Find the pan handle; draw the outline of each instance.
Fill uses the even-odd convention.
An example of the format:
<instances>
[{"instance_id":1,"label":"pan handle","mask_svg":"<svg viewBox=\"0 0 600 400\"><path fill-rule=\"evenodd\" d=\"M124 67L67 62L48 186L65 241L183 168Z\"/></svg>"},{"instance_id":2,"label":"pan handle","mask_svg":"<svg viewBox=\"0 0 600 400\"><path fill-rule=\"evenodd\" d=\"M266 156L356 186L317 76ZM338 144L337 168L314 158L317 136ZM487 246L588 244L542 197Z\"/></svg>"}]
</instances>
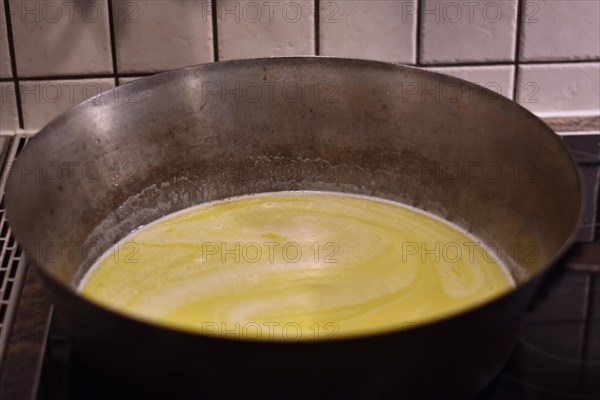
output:
<instances>
[{"instance_id":1,"label":"pan handle","mask_svg":"<svg viewBox=\"0 0 600 400\"><path fill-rule=\"evenodd\" d=\"M576 242L559 262L563 265L559 268L553 268L543 279L534 297L530 303L529 310L532 311L548 298L550 294L556 289L562 276L569 272L573 272L592 273L596 274L600 273L600 242Z\"/></svg>"}]
</instances>

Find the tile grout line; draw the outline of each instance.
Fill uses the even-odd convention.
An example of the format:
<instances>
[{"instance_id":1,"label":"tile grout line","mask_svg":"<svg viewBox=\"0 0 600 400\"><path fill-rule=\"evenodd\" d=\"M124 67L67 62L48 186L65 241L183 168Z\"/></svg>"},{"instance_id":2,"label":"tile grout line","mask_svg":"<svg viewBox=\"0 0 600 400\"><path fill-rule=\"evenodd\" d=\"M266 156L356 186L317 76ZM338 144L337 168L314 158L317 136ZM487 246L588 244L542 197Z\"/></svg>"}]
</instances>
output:
<instances>
[{"instance_id":1,"label":"tile grout line","mask_svg":"<svg viewBox=\"0 0 600 400\"><path fill-rule=\"evenodd\" d=\"M19 128L24 130L24 124L23 107L22 109L19 79L16 62L14 39L12 28L11 14L9 1L3 0L4 17L6 22L8 44L11 61L11 69L13 77L9 80L13 82L15 95L15 99L17 110Z\"/></svg>"},{"instance_id":2,"label":"tile grout line","mask_svg":"<svg viewBox=\"0 0 600 400\"><path fill-rule=\"evenodd\" d=\"M523 10L525 6L525 0L517 0L517 6L515 12L516 23L515 42L515 50L513 64L514 64L513 79L513 101L517 102L519 93L519 83L520 75L519 73L520 67L521 35L522 35L522 23L523 25L522 16Z\"/></svg>"},{"instance_id":3,"label":"tile grout line","mask_svg":"<svg viewBox=\"0 0 600 400\"><path fill-rule=\"evenodd\" d=\"M556 65L579 64L595 64L600 62L600 59L591 59L587 60L560 60L538 61L483 61L462 62L452 63L420 63L415 66L430 67L465 67L488 66L496 66L507 65L511 66L516 65Z\"/></svg>"},{"instance_id":4,"label":"tile grout line","mask_svg":"<svg viewBox=\"0 0 600 400\"><path fill-rule=\"evenodd\" d=\"M315 55L317 56L321 55L320 42L320 9L321 3L320 5L321 0L313 0L314 10L314 47Z\"/></svg>"},{"instance_id":5,"label":"tile grout line","mask_svg":"<svg viewBox=\"0 0 600 400\"><path fill-rule=\"evenodd\" d=\"M416 66L424 68L432 68L441 67L445 68L450 67L483 67L490 66L488 67L501 66L513 66L515 62L507 61L499 61L497 62L473 62L451 63L420 63Z\"/></svg>"},{"instance_id":6,"label":"tile grout line","mask_svg":"<svg viewBox=\"0 0 600 400\"><path fill-rule=\"evenodd\" d=\"M14 78L0 78L0 82L15 82L15 80L24 81L62 80L77 80L92 79L119 78L138 77L148 76L169 71L169 69L156 71L138 72L111 74L71 74L59 75L37 76ZM476 62L454 63L414 64L408 63L403 65L416 66L424 68L483 67L514 66L514 62L498 61L500 62ZM599 63L600 60L592 60L550 61L520 61L518 65L560 65L586 63Z\"/></svg>"},{"instance_id":7,"label":"tile grout line","mask_svg":"<svg viewBox=\"0 0 600 400\"><path fill-rule=\"evenodd\" d=\"M582 59L560 60L530 60L528 61L520 60L517 62L521 65L543 65L547 64L551 65L556 64L573 64L592 63L596 63L600 62L600 58L592 58L590 59Z\"/></svg>"},{"instance_id":8,"label":"tile grout line","mask_svg":"<svg viewBox=\"0 0 600 400\"><path fill-rule=\"evenodd\" d=\"M218 41L218 23L217 0L211 0L211 5L212 9L211 16L212 24L213 46L213 62L218 62L220 58L219 52Z\"/></svg>"},{"instance_id":9,"label":"tile grout line","mask_svg":"<svg viewBox=\"0 0 600 400\"><path fill-rule=\"evenodd\" d=\"M422 44L421 41L422 23L421 19L422 13L422 6L423 0L416 0L416 23L415 52L416 50L415 59L415 65L420 67L422 66L421 59L421 48Z\"/></svg>"},{"instance_id":10,"label":"tile grout line","mask_svg":"<svg viewBox=\"0 0 600 400\"><path fill-rule=\"evenodd\" d=\"M119 77L118 70L117 62L116 45L116 36L114 19L113 14L112 0L106 0L107 4L109 29L109 36L113 71L112 76L115 80L115 86L117 86Z\"/></svg>"},{"instance_id":11,"label":"tile grout line","mask_svg":"<svg viewBox=\"0 0 600 400\"><path fill-rule=\"evenodd\" d=\"M91 75L81 74L55 75L47 76L23 77L19 78L20 81L46 81L69 80L103 79L112 78L122 78L143 76L147 76L152 75L163 72L167 72L168 70L161 71L147 72L127 73L123 73L118 75L112 74L89 74ZM13 81L13 78L0 78L0 82Z\"/></svg>"}]
</instances>

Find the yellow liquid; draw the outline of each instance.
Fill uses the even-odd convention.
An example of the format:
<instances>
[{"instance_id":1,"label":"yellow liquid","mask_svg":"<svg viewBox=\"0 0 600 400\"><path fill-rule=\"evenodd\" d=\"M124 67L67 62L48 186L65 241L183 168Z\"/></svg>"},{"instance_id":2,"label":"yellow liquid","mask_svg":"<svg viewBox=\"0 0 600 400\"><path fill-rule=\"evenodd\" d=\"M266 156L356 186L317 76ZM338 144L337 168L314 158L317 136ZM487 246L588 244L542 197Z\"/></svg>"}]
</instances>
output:
<instances>
[{"instance_id":1,"label":"yellow liquid","mask_svg":"<svg viewBox=\"0 0 600 400\"><path fill-rule=\"evenodd\" d=\"M308 340L340 338L405 328L451 315L488 301L511 289L514 285L509 275L497 258L471 236L429 214L395 203L370 197L320 192L280 192L234 198L198 206L170 215L134 232L105 253L90 270L80 285L81 294L91 300L135 317L173 328L236 339L273 340Z\"/></svg>"}]
</instances>

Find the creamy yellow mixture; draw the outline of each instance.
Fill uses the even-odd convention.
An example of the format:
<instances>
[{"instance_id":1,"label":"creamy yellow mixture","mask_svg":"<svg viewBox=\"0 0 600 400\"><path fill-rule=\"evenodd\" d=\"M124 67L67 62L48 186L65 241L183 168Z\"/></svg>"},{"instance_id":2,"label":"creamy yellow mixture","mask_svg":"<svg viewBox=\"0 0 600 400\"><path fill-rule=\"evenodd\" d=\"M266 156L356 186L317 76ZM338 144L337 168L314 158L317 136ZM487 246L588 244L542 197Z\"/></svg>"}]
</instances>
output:
<instances>
[{"instance_id":1,"label":"creamy yellow mixture","mask_svg":"<svg viewBox=\"0 0 600 400\"><path fill-rule=\"evenodd\" d=\"M90 270L80 285L80 292L88 299L136 317L170 327L239 339L270 340L301 340L330 339L393 330L441 318L475 306L502 294L514 286L508 273L495 256L472 237L437 218L412 208L370 197L320 192L280 192L234 198L198 206L170 215L134 232L105 253Z\"/></svg>"}]
</instances>

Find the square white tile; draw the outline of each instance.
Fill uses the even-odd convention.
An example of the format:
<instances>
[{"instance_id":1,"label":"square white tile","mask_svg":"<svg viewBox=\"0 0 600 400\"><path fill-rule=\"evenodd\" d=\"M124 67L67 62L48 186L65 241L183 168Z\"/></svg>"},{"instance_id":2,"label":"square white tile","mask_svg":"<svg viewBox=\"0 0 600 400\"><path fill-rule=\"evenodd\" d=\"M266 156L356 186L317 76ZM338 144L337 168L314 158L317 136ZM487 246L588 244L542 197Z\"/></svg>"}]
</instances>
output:
<instances>
[{"instance_id":1,"label":"square white tile","mask_svg":"<svg viewBox=\"0 0 600 400\"><path fill-rule=\"evenodd\" d=\"M527 61L566 60L587 60L600 58L600 1L594 0L554 0L550 1L530 0L525 0L522 16L522 34L520 52L520 59Z\"/></svg>"},{"instance_id":2,"label":"square white tile","mask_svg":"<svg viewBox=\"0 0 600 400\"><path fill-rule=\"evenodd\" d=\"M259 2L248 0L217 0L217 16L219 55L220 60L244 58L250 58L276 56L309 55L315 55L314 15L315 11L315 0L273 1Z\"/></svg>"},{"instance_id":3,"label":"square white tile","mask_svg":"<svg viewBox=\"0 0 600 400\"><path fill-rule=\"evenodd\" d=\"M514 91L514 72L515 67L511 65L498 65L496 66L484 66L462 67L438 67L426 68L429 70L449 75L469 81L477 84L491 90L512 100Z\"/></svg>"},{"instance_id":4,"label":"square white tile","mask_svg":"<svg viewBox=\"0 0 600 400\"><path fill-rule=\"evenodd\" d=\"M333 56L371 59L392 62L414 64L416 60L416 36L417 4L416 0L320 0L320 54L328 56Z\"/></svg>"},{"instance_id":5,"label":"square white tile","mask_svg":"<svg viewBox=\"0 0 600 400\"><path fill-rule=\"evenodd\" d=\"M105 78L103 79L69 80L39 81L20 81L20 93L24 122L24 129L30 131L36 131L42 128L58 115L83 101L100 93L114 87L114 78Z\"/></svg>"},{"instance_id":6,"label":"square white tile","mask_svg":"<svg viewBox=\"0 0 600 400\"><path fill-rule=\"evenodd\" d=\"M566 116L573 115L600 115L600 63L574 63L538 65L522 65L519 72L518 93L518 100L520 104L542 117L562 115Z\"/></svg>"},{"instance_id":7,"label":"square white tile","mask_svg":"<svg viewBox=\"0 0 600 400\"><path fill-rule=\"evenodd\" d=\"M496 1L492 0L468 1L463 2L443 0L425 0L420 3L422 17L420 58L422 63L429 64L442 63L485 62L498 62L513 61L515 56L517 1L513 0Z\"/></svg>"},{"instance_id":8,"label":"square white tile","mask_svg":"<svg viewBox=\"0 0 600 400\"><path fill-rule=\"evenodd\" d=\"M174 1L152 0L120 1L112 0L115 29L115 37L117 68L120 73L133 73L162 71L197 64L214 61L211 4L209 0L196 0Z\"/></svg>"},{"instance_id":9,"label":"square white tile","mask_svg":"<svg viewBox=\"0 0 600 400\"><path fill-rule=\"evenodd\" d=\"M4 10L4 0L0 4L1 9L0 14L0 78L8 78L12 77L12 71L8 40L6 18Z\"/></svg>"},{"instance_id":10,"label":"square white tile","mask_svg":"<svg viewBox=\"0 0 600 400\"><path fill-rule=\"evenodd\" d=\"M112 66L110 46L108 7L106 1L94 0L82 0L61 2L32 0L11 0L12 14L11 19L14 41L17 72L22 77L99 74L112 73Z\"/></svg>"},{"instance_id":11,"label":"square white tile","mask_svg":"<svg viewBox=\"0 0 600 400\"><path fill-rule=\"evenodd\" d=\"M0 112L1 116L0 121L0 132L13 133L19 128L18 115L14 82L2 82L0 85Z\"/></svg>"}]
</instances>

